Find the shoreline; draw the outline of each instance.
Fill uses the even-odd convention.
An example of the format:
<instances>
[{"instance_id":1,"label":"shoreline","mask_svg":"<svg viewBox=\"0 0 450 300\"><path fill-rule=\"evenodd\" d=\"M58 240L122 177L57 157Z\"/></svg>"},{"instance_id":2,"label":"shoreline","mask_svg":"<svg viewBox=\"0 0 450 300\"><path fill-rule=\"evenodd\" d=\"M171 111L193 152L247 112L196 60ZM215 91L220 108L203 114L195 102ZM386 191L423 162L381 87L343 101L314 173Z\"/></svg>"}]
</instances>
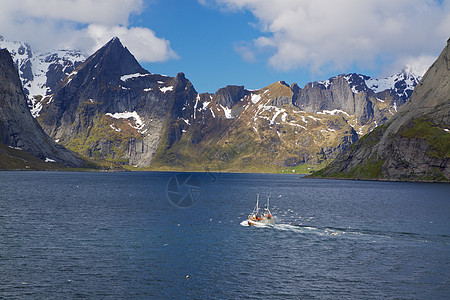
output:
<instances>
[{"instance_id":1,"label":"shoreline","mask_svg":"<svg viewBox=\"0 0 450 300\"><path fill-rule=\"evenodd\" d=\"M446 184L450 183L450 181L442 181L409 179L397 179L375 178L345 178L325 177L321 177L313 176L310 174L292 173L270 172L253 172L245 171L241 172L237 171L216 171L212 170L204 171L171 170L131 170L127 169L113 170L89 169L80 169L78 168L74 169L68 168L66 169L0 169L0 172L9 172L13 171L20 172L78 172L82 173L86 172L99 173L131 172L138 172L173 173L182 173L205 174L211 173L212 174L260 174L262 175L267 174L291 176L298 176L303 179L313 179L336 180L362 181L385 182L397 182L420 183L442 183Z\"/></svg>"}]
</instances>

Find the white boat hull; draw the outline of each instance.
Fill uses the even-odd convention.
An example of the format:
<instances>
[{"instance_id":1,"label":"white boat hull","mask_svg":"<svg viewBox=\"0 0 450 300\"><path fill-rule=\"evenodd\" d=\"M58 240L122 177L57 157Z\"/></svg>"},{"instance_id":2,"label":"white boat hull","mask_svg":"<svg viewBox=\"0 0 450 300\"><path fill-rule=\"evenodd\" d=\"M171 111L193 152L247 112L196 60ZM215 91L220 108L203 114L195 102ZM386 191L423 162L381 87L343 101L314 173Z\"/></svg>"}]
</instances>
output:
<instances>
[{"instance_id":1,"label":"white boat hull","mask_svg":"<svg viewBox=\"0 0 450 300\"><path fill-rule=\"evenodd\" d=\"M273 219L265 219L261 220L248 220L248 225L253 226L260 226L275 225L275 220Z\"/></svg>"}]
</instances>

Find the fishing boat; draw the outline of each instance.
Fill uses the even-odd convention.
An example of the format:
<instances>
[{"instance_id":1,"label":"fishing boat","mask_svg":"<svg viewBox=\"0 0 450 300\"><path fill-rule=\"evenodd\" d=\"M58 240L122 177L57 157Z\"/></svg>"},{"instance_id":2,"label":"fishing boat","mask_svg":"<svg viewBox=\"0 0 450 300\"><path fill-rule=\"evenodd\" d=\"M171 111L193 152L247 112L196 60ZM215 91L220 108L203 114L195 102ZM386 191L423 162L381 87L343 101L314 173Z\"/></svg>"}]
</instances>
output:
<instances>
[{"instance_id":1,"label":"fishing boat","mask_svg":"<svg viewBox=\"0 0 450 300\"><path fill-rule=\"evenodd\" d=\"M251 214L248 215L248 225L259 226L274 225L275 223L275 219L272 215L269 209L269 204L270 196L268 196L267 201L266 208L265 206L264 211L261 215L260 213L259 200L259 194L257 194L257 201L255 206Z\"/></svg>"}]
</instances>

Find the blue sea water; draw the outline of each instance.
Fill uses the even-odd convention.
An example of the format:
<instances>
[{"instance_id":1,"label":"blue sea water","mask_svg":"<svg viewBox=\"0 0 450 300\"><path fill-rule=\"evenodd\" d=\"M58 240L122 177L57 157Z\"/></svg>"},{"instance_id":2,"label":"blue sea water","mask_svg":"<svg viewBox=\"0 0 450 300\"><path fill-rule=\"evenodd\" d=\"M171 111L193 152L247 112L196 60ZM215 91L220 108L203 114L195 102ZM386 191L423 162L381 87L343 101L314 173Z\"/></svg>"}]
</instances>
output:
<instances>
[{"instance_id":1,"label":"blue sea water","mask_svg":"<svg viewBox=\"0 0 450 300\"><path fill-rule=\"evenodd\" d=\"M0 172L0 299L65 299L69 298L138 299L363 299L385 298L408 299L448 299L450 295L450 184L320 180L302 178L296 175L198 173L190 174L143 172L102 173L39 172ZM263 202L270 193L272 213L278 218L275 227L258 228L241 225L255 204L257 192ZM182 195L189 195L189 202L183 202Z\"/></svg>"}]
</instances>

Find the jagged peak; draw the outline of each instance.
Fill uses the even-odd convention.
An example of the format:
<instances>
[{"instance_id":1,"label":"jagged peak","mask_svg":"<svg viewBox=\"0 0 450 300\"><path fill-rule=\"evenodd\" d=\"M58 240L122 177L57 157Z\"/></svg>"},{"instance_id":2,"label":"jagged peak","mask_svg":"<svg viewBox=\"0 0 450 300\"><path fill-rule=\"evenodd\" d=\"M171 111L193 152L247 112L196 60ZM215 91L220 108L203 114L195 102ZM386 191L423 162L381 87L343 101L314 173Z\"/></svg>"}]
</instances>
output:
<instances>
[{"instance_id":1,"label":"jagged peak","mask_svg":"<svg viewBox=\"0 0 450 300\"><path fill-rule=\"evenodd\" d=\"M88 58L86 60L80 67L74 75L80 74L80 70L84 69L90 73L101 74L109 81L114 80L112 81L119 80L123 76L133 74L149 74L149 72L142 67L130 51L123 45L118 37L114 37Z\"/></svg>"},{"instance_id":2,"label":"jagged peak","mask_svg":"<svg viewBox=\"0 0 450 300\"><path fill-rule=\"evenodd\" d=\"M269 85L262 89L273 88L284 88L291 89L291 86L284 81L277 81Z\"/></svg>"},{"instance_id":3,"label":"jagged peak","mask_svg":"<svg viewBox=\"0 0 450 300\"><path fill-rule=\"evenodd\" d=\"M105 44L96 51L93 55L94 56L103 55L108 52L113 50L114 51L120 51L122 55L123 54L126 54L121 52L123 51L127 52L132 55L124 45L123 45L118 37L114 37L111 39Z\"/></svg>"},{"instance_id":4,"label":"jagged peak","mask_svg":"<svg viewBox=\"0 0 450 300\"><path fill-rule=\"evenodd\" d=\"M109 47L114 46L118 47L125 48L121 41L120 40L117 36L115 36L106 43L105 46Z\"/></svg>"}]
</instances>

